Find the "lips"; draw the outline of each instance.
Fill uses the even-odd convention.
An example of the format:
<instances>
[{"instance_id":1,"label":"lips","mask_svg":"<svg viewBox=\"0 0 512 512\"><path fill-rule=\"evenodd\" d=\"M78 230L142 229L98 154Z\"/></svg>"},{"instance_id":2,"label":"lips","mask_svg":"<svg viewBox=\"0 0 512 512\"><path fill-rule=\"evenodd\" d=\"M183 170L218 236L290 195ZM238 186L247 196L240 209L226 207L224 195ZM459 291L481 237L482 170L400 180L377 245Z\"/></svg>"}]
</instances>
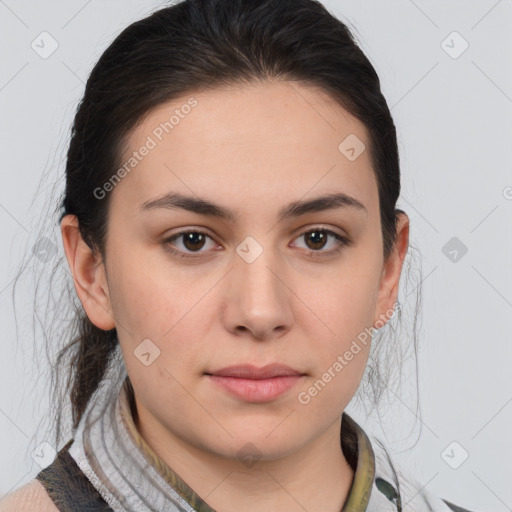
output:
<instances>
[{"instance_id":1,"label":"lips","mask_svg":"<svg viewBox=\"0 0 512 512\"><path fill-rule=\"evenodd\" d=\"M239 365L227 367L213 372L205 374L209 380L221 389L237 399L245 402L260 403L269 402L284 394L296 386L305 374L288 366L280 364L271 364L260 368L250 365Z\"/></svg>"},{"instance_id":2,"label":"lips","mask_svg":"<svg viewBox=\"0 0 512 512\"><path fill-rule=\"evenodd\" d=\"M228 367L208 373L206 374L224 377L228 377L259 380L267 379L276 377L295 376L299 376L303 374L301 372L286 365L275 363L259 368L252 365L237 365Z\"/></svg>"}]
</instances>

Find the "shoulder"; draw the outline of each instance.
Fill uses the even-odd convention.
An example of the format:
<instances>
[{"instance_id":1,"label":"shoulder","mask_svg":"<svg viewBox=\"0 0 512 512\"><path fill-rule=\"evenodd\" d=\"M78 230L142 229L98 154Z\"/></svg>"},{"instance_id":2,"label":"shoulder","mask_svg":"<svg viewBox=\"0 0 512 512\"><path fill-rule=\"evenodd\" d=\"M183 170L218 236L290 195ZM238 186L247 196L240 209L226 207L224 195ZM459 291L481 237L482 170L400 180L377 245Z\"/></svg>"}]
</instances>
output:
<instances>
[{"instance_id":1,"label":"shoulder","mask_svg":"<svg viewBox=\"0 0 512 512\"><path fill-rule=\"evenodd\" d=\"M34 479L0 499L0 512L32 512L36 510L39 512L58 512L59 510L47 493L45 488L39 480Z\"/></svg>"},{"instance_id":2,"label":"shoulder","mask_svg":"<svg viewBox=\"0 0 512 512\"><path fill-rule=\"evenodd\" d=\"M430 491L425 484L418 481L415 474L411 473L408 467L398 464L396 460L392 461L389 452L379 439L372 437L372 444L375 460L375 479L374 483L377 492L371 494L369 511L376 511L389 510L395 512L411 502L416 512L473 512L456 504L443 497L437 495Z\"/></svg>"}]
</instances>

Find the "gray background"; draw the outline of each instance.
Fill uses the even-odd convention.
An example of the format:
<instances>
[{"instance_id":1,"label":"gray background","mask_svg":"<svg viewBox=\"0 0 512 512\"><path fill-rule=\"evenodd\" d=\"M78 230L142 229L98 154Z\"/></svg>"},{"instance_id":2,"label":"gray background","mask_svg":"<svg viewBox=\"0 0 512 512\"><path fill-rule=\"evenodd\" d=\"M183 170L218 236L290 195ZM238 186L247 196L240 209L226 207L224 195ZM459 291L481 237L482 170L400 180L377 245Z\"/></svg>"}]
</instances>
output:
<instances>
[{"instance_id":1,"label":"gray background","mask_svg":"<svg viewBox=\"0 0 512 512\"><path fill-rule=\"evenodd\" d=\"M423 305L419 360L421 420L417 419L414 403L407 400L407 389L391 403L382 423L388 445L396 458L433 492L471 510L512 510L511 464L512 444L511 334L512 330L512 132L512 1L380 0L336 0L322 2L347 24L376 69L397 127L404 189L398 204L411 218L411 243L421 252ZM0 69L1 151L0 223L3 237L0 249L0 308L4 334L0 348L0 496L31 480L41 469L30 454L44 439L33 440L40 418L48 413L44 381L35 380L44 370L45 359L33 364L34 341L28 325L34 311L29 287L17 302L18 340L16 334L11 295L12 283L20 258L37 242L36 223L55 183L61 191L64 157L71 119L93 64L118 32L131 22L162 6L165 2L77 0L47 1L0 0L0 39L2 62ZM45 60L31 46L33 41L42 46L40 34L46 30L59 47ZM455 236L455 248L466 246L468 252L454 261L445 245ZM456 470L449 466L445 449L453 442L459 443L448 453L454 466L464 450L470 455ZM368 430L378 433L382 425L371 417L363 422ZM44 170L52 177L37 189ZM51 49L49 38L43 47ZM469 46L461 55L465 40Z\"/></svg>"}]
</instances>

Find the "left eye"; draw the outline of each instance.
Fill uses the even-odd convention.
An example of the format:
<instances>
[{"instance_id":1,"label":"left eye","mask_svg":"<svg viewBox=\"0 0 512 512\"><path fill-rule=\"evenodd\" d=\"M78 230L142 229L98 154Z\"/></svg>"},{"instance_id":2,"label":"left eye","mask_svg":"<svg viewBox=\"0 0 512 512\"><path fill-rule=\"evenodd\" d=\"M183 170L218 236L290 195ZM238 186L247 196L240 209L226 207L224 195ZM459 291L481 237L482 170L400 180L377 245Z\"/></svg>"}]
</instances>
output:
<instances>
[{"instance_id":1,"label":"left eye","mask_svg":"<svg viewBox=\"0 0 512 512\"><path fill-rule=\"evenodd\" d=\"M208 238L212 244L211 249L215 244L212 238L204 232L196 230L188 230L173 235L163 241L166 250L183 258L192 257L191 254L195 253L208 252L200 250L205 247ZM351 245L351 241L345 237L334 232L323 228L315 228L304 232L294 240L298 240L305 237L306 245L305 249L315 252L324 253L339 252L342 247ZM331 250L323 250L328 244L329 238L333 239ZM176 247L172 244L176 240L181 240L181 247Z\"/></svg>"},{"instance_id":2,"label":"left eye","mask_svg":"<svg viewBox=\"0 0 512 512\"><path fill-rule=\"evenodd\" d=\"M323 249L326 245L329 238L334 238L333 242L334 246L331 250L325 250L320 252L328 253L340 250L343 246L348 246L351 242L346 238L330 230L319 228L314 228L303 233L296 239L305 238L307 246L305 248L313 251L314 252L319 252L319 249Z\"/></svg>"}]
</instances>

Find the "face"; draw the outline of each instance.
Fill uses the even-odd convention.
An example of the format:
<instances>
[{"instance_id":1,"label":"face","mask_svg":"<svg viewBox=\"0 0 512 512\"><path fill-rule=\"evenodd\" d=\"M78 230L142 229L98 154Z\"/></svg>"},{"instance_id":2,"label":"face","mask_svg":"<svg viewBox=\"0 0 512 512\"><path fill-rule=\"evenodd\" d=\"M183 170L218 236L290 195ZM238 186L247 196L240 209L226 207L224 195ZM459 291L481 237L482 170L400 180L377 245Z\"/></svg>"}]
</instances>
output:
<instances>
[{"instance_id":1,"label":"face","mask_svg":"<svg viewBox=\"0 0 512 512\"><path fill-rule=\"evenodd\" d=\"M324 93L294 82L267 83L199 92L157 107L130 135L123 161L128 163L111 190L105 261L86 269L85 248L82 267L73 259L70 241L64 243L79 295L91 321L104 329L116 326L122 351L135 393L139 417L164 439L170 437L199 450L224 457L235 457L244 447L253 446L261 457L271 459L295 452L325 433L340 417L359 385L370 349L369 329L380 319L388 320L396 297L400 272L407 245L407 222L400 224L399 250L384 262L377 183L370 161L368 135L364 126ZM300 373L298 377L279 377L258 382L208 376L229 366L249 364L259 368L274 363L284 364ZM314 201L329 195L331 200Z\"/></svg>"}]
</instances>

